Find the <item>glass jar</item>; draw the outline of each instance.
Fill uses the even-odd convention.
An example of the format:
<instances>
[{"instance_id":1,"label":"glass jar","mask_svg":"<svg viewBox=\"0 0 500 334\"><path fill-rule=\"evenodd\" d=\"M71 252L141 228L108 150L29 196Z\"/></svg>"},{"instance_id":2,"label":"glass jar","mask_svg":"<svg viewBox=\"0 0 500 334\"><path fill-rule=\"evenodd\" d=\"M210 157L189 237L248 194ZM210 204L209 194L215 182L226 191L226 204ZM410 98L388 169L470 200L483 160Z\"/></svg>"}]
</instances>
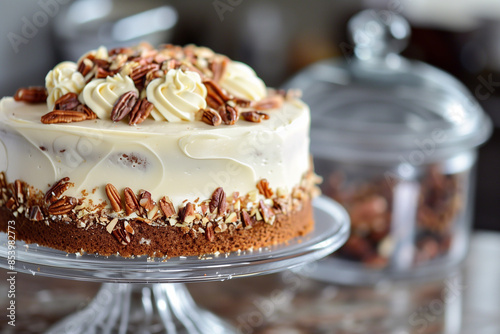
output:
<instances>
[{"instance_id":1,"label":"glass jar","mask_svg":"<svg viewBox=\"0 0 500 334\"><path fill-rule=\"evenodd\" d=\"M461 262L466 255L472 219L474 188L474 170L478 146L488 138L491 132L491 122L476 101L461 83L446 73L424 63L408 60L398 54L406 45L410 32L408 23L398 15L384 12L384 17L370 10L359 13L349 21L349 29L353 42L354 58L328 60L311 66L293 78L286 86L303 90L303 98L311 107L311 148L317 173L324 178L322 191L343 205L351 216L351 236L345 245L322 265L315 275L322 279L346 283L372 283L385 278L412 278L444 273Z\"/></svg>"}]
</instances>

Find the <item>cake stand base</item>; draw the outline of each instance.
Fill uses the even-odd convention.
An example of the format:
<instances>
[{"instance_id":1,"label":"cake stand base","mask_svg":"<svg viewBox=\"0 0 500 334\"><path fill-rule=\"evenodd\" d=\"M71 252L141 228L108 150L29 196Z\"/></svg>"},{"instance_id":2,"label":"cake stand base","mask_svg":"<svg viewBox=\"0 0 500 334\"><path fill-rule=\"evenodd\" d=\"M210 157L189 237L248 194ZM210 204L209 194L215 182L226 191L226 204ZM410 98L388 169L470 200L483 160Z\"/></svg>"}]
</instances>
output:
<instances>
[{"instance_id":1,"label":"cake stand base","mask_svg":"<svg viewBox=\"0 0 500 334\"><path fill-rule=\"evenodd\" d=\"M179 334L210 333L236 333L234 328L208 311L201 309L196 305L184 284L179 283L165 284L138 284L116 283L104 283L93 301L84 309L65 318L49 330L47 334L130 334L136 334L175 333Z\"/></svg>"},{"instance_id":2,"label":"cake stand base","mask_svg":"<svg viewBox=\"0 0 500 334\"><path fill-rule=\"evenodd\" d=\"M117 256L102 256L91 254L69 254L53 249L16 240L16 260L14 265L9 261L11 244L6 233L0 233L0 267L10 270L64 279L84 280L105 283L92 302L84 309L64 319L47 332L51 334L108 334L204 333L237 333L235 329L214 315L198 307L193 300L183 283L198 282L221 281L233 278L269 274L292 268L322 258L336 250L345 243L349 235L349 220L347 212L338 204L328 199L320 197L314 200L315 228L311 233L291 240L285 244L276 245L254 250L213 255L154 259L143 257L124 258Z\"/></svg>"}]
</instances>

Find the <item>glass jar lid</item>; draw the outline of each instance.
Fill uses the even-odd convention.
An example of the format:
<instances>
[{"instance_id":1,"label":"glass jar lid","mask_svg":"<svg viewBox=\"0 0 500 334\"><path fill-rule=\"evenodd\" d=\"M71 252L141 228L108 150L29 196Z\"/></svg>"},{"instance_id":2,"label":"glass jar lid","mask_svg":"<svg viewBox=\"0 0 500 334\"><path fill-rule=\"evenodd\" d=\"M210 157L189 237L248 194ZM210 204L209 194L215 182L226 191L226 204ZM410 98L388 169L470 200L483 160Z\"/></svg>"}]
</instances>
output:
<instances>
[{"instance_id":1,"label":"glass jar lid","mask_svg":"<svg viewBox=\"0 0 500 334\"><path fill-rule=\"evenodd\" d=\"M410 33L409 25L403 18L395 14L380 16L376 11L368 10L355 15L349 22L349 29L354 46L355 57L351 59L335 59L314 64L294 77L285 86L303 90L303 99L311 107L311 146L313 155L352 160L357 159L383 161L391 160L399 161L401 156L415 150L421 150L429 161L439 160L444 156L478 146L488 138L491 132L491 122L475 99L463 85L450 75L427 64L406 59L398 54L406 46Z\"/></svg>"}]
</instances>

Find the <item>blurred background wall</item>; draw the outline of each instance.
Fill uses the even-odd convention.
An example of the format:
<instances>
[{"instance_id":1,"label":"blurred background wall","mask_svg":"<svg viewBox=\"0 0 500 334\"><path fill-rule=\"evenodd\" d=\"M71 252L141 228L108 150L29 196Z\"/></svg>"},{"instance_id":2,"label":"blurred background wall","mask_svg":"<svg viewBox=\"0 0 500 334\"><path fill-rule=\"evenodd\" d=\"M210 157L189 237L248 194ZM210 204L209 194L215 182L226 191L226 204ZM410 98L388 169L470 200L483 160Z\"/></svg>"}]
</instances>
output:
<instances>
[{"instance_id":1,"label":"blurred background wall","mask_svg":"<svg viewBox=\"0 0 500 334\"><path fill-rule=\"evenodd\" d=\"M12 95L19 86L43 85L45 73L61 60L75 60L85 50L92 49L102 44L109 46L135 43L140 40L149 40L152 44L171 43L182 44L193 43L210 47L219 52L250 64L269 86L278 86L309 64L325 58L350 56L345 26L350 16L364 8L376 8L382 13L390 9L406 17L412 26L412 37L409 47L403 52L406 57L422 60L451 73L464 83L478 99L495 123L495 131L490 141L479 150L475 227L500 230L500 103L500 1L496 0L383 0L317 1L282 0L271 1L255 0L185 0L181 1L87 0L0 0L0 96Z\"/></svg>"}]
</instances>

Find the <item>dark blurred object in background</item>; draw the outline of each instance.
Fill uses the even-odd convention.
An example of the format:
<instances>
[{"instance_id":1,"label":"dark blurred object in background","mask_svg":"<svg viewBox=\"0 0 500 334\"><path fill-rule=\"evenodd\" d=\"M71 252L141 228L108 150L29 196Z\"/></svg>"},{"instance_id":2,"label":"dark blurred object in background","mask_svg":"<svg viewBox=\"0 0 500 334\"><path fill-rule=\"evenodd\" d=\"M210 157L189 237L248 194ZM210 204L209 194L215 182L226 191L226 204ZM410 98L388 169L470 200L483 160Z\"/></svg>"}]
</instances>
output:
<instances>
[{"instance_id":1,"label":"dark blurred object in background","mask_svg":"<svg viewBox=\"0 0 500 334\"><path fill-rule=\"evenodd\" d=\"M461 2L421 0L314 1L284 0L271 1L215 0L210 1L196 0L173 1L89 0L70 1L66 0L14 1L0 0L1 28L3 37L0 42L0 96L12 95L19 86L41 85L48 70L62 60L74 60L84 49L95 48L104 42L109 46L131 43L141 39L150 40L153 44L168 43L184 44L193 43L210 47L233 58L246 62L271 86L278 86L307 65L324 58L348 56L353 50L346 36L346 23L353 14L364 8L372 7L385 14L392 10L407 17L412 25L412 38L404 56L424 61L451 73L467 86L494 120L496 128L492 138L480 151L478 169L475 227L500 230L500 187L497 174L500 164L500 114L496 110L500 108L500 2L493 0L465 0ZM126 22L134 22L138 28L127 31L122 28Z\"/></svg>"}]
</instances>

